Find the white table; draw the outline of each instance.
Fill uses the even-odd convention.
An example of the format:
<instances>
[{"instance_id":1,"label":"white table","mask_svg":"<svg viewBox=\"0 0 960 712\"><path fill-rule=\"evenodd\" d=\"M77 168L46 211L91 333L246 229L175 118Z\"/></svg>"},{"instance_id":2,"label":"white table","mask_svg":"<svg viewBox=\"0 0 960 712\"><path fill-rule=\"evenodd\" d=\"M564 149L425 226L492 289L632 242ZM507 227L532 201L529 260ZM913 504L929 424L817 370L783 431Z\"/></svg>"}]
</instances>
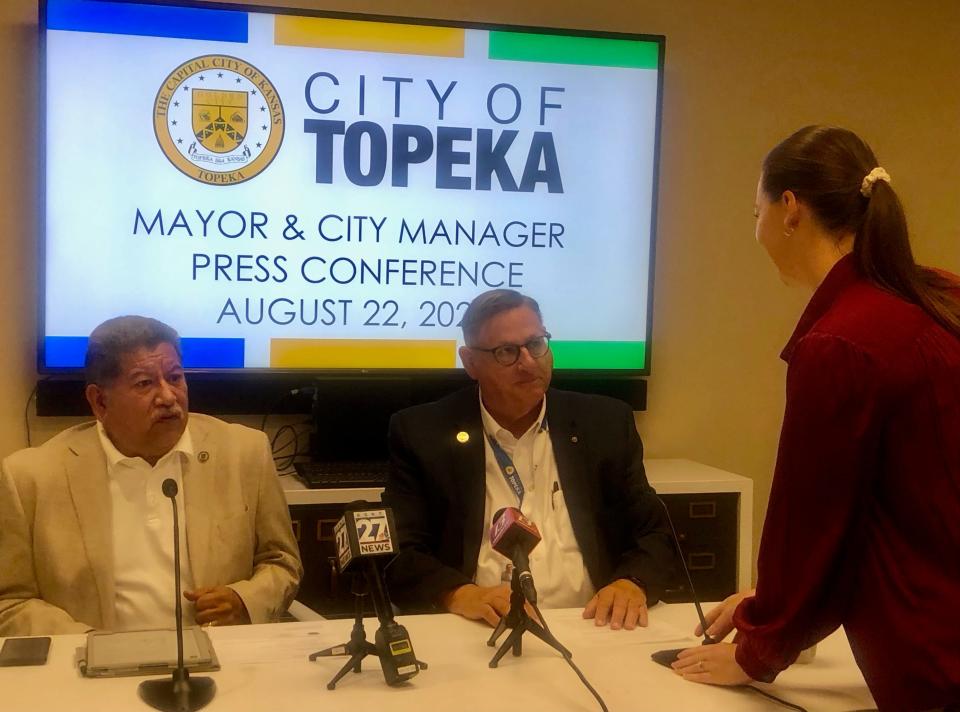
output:
<instances>
[{"instance_id":1,"label":"white table","mask_svg":"<svg viewBox=\"0 0 960 712\"><path fill-rule=\"evenodd\" d=\"M528 634L524 639L524 655L517 659L508 654L496 670L487 667L494 650L484 645L491 631L484 625L448 615L402 617L418 657L430 666L403 687L387 687L376 659L366 658L361 675L348 674L333 692L324 687L346 659L334 657L308 662L309 653L347 640L352 623L347 620L306 622L209 629L223 670L210 674L217 682L217 696L207 708L213 712L300 712L314 710L353 712L357 710L489 712L494 707L535 712L598 712L599 706L558 654ZM713 687L688 682L649 660L651 651L697 643L688 633L695 620L692 604L654 607L649 629L633 631L598 630L575 609L544 611L551 628L607 703L611 712L678 710L784 711L783 707L748 690ZM85 639L79 635L54 636L47 665L40 667L0 668L0 708L5 712L31 712L68 709L72 712L148 711L135 692L141 678L84 679L73 664L74 651ZM815 661L807 665L796 665L781 675L776 684L762 687L814 712L848 711L875 707L841 633L836 633L820 645ZM366 619L367 638L372 641L378 622Z\"/></svg>"}]
</instances>

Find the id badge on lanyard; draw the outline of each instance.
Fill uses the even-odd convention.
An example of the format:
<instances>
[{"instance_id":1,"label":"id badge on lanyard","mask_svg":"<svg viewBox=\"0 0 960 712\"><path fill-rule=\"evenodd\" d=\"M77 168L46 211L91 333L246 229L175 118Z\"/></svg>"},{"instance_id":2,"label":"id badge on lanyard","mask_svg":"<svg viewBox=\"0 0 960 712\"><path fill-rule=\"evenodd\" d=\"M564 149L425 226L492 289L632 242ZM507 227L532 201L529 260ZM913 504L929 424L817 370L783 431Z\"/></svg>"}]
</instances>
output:
<instances>
[{"instance_id":1,"label":"id badge on lanyard","mask_svg":"<svg viewBox=\"0 0 960 712\"><path fill-rule=\"evenodd\" d=\"M488 433L487 438L493 452L498 465L504 478L517 497L518 503L518 508L522 509L522 505L525 493L525 488L511 458L494 437L494 436ZM547 419L544 418L538 431L538 434L547 430Z\"/></svg>"},{"instance_id":2,"label":"id badge on lanyard","mask_svg":"<svg viewBox=\"0 0 960 712\"><path fill-rule=\"evenodd\" d=\"M525 488L515 467L512 460L502 447L492 435L486 434L498 465L504 478L517 497L518 501L518 508L522 508L522 505L525 493Z\"/></svg>"}]
</instances>

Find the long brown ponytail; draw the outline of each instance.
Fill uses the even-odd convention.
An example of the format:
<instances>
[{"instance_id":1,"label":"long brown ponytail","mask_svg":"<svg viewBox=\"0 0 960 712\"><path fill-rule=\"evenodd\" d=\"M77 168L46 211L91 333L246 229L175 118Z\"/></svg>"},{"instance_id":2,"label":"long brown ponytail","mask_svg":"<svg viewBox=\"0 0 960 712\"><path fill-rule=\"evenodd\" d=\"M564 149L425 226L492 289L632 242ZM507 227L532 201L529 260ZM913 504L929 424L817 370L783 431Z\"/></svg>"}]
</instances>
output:
<instances>
[{"instance_id":1,"label":"long brown ponytail","mask_svg":"<svg viewBox=\"0 0 960 712\"><path fill-rule=\"evenodd\" d=\"M863 195L863 178L879 165L871 149L855 134L845 129L823 126L808 126L796 132L770 151L763 163L762 188L769 198L776 200L787 190L794 192L798 199L806 203L826 229L839 233L853 233L855 237L853 253L862 274L880 287L920 307L945 328L960 337L960 285L943 274L917 265L912 254L904 211L895 192L888 182L878 179Z\"/></svg>"}]
</instances>

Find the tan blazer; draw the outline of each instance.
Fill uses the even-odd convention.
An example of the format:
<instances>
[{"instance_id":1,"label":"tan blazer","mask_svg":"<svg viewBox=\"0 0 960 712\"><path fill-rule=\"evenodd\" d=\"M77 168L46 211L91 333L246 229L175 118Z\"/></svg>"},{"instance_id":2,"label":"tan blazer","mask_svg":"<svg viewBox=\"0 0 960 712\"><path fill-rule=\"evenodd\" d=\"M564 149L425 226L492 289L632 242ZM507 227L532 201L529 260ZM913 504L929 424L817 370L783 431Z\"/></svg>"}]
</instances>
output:
<instances>
[{"instance_id":1,"label":"tan blazer","mask_svg":"<svg viewBox=\"0 0 960 712\"><path fill-rule=\"evenodd\" d=\"M86 423L64 431L40 447L21 450L3 460L0 481L0 636L53 634L112 628L115 614L111 503L105 457L94 423ZM204 415L190 414L188 423L197 460L185 463L182 473L186 539L183 555L188 555L196 587L228 585L240 595L254 624L277 619L293 601L303 570L267 438L261 432Z\"/></svg>"}]
</instances>

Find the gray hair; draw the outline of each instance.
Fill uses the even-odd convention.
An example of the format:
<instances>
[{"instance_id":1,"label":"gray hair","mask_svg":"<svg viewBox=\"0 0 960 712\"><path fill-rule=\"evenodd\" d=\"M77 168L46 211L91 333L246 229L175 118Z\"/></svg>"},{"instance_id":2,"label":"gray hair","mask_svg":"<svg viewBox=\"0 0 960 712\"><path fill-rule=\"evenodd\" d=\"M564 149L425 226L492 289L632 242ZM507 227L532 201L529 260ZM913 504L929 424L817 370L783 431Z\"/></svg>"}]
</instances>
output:
<instances>
[{"instance_id":1,"label":"gray hair","mask_svg":"<svg viewBox=\"0 0 960 712\"><path fill-rule=\"evenodd\" d=\"M85 359L85 377L88 384L104 385L109 383L121 375L121 357L142 347L153 348L162 343L169 343L175 350L178 357L182 358L180 338L177 332L171 327L155 319L136 315L128 315L112 318L102 323L94 329L89 338Z\"/></svg>"},{"instance_id":2,"label":"gray hair","mask_svg":"<svg viewBox=\"0 0 960 712\"><path fill-rule=\"evenodd\" d=\"M464 340L467 345L472 345L481 327L496 315L520 307L527 307L533 310L542 323L542 315L537 301L532 298L512 289L494 289L483 293L473 299L464 313L461 324L464 336Z\"/></svg>"}]
</instances>

